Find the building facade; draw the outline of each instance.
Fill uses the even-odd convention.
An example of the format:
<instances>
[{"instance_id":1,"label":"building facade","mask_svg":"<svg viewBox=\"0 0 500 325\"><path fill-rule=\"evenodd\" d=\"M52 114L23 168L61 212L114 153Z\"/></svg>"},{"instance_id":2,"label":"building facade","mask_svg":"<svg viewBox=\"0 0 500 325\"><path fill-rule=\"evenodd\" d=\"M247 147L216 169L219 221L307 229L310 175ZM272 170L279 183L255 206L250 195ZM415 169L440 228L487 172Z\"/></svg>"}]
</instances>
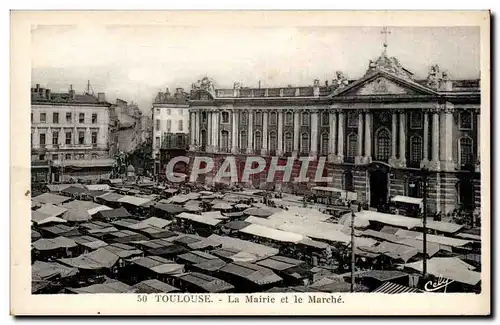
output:
<instances>
[{"instance_id":1,"label":"building facade","mask_svg":"<svg viewBox=\"0 0 500 325\"><path fill-rule=\"evenodd\" d=\"M43 89L38 83L31 91L31 141L32 179L36 181L58 182L84 180L96 180L109 178L114 161L109 156L109 109L111 104L106 101L104 93L100 93L96 96L86 93L82 95L75 93L71 86L67 93L52 93L50 89ZM47 166L46 173L40 173L40 165Z\"/></svg>"},{"instance_id":2,"label":"building facade","mask_svg":"<svg viewBox=\"0 0 500 325\"><path fill-rule=\"evenodd\" d=\"M177 88L174 94L171 94L167 87L166 92L159 92L154 100L152 108L153 134L153 148L152 152L155 163L155 174L162 174L164 171L164 164L169 158L178 154L183 154L188 147L189 125L189 94L185 93L183 88Z\"/></svg>"},{"instance_id":3,"label":"building facade","mask_svg":"<svg viewBox=\"0 0 500 325\"><path fill-rule=\"evenodd\" d=\"M313 86L273 88L244 88L237 82L232 89L216 89L208 77L193 87L189 102L190 150L193 155L209 155L214 157L216 169L227 154L236 156L240 175L246 157L258 155L270 160L275 155L286 165L288 157L296 157L292 173L299 174L301 156L329 157L325 173L334 180L328 186L358 192L358 199L375 207L386 202L390 196L401 195L423 197L422 167L429 168L428 188L428 206L430 211L447 213L458 207L472 209L480 206L479 147L480 113L480 95L479 80L451 80L447 73L435 65L430 68L427 80L418 80L393 57L389 57L385 50L380 57L370 62L364 76L357 80L349 80L337 71L335 79L322 85L315 79ZM292 184L266 183L266 171L251 180L254 186L280 188L285 191L301 192L316 184ZM206 182L212 182L209 175Z\"/></svg>"}]
</instances>

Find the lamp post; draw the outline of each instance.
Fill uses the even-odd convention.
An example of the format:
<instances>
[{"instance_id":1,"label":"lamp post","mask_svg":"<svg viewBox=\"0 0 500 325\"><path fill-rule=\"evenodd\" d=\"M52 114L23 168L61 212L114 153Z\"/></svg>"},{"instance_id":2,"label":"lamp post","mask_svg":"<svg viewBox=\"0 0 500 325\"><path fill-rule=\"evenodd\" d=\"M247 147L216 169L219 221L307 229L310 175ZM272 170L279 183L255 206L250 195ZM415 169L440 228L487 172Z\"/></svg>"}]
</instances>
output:
<instances>
[{"instance_id":1,"label":"lamp post","mask_svg":"<svg viewBox=\"0 0 500 325\"><path fill-rule=\"evenodd\" d=\"M423 167L425 168L422 168L423 180L423 253L424 257L423 262L423 277L425 277L427 273L427 196L428 178L428 174L429 170L427 167Z\"/></svg>"},{"instance_id":2,"label":"lamp post","mask_svg":"<svg viewBox=\"0 0 500 325\"><path fill-rule=\"evenodd\" d=\"M351 286L350 291L354 293L355 281L355 246L354 242L355 234L354 229L355 229L354 225L355 217L354 209L352 207L351 210L351 259Z\"/></svg>"}]
</instances>

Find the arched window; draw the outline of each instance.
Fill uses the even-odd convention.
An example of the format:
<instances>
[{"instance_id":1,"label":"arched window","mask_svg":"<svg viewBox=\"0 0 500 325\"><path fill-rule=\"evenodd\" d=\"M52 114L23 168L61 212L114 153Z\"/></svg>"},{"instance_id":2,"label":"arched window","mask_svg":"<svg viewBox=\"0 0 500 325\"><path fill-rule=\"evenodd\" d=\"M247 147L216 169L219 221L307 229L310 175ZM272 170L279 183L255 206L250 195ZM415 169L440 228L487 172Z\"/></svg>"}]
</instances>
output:
<instances>
[{"instance_id":1,"label":"arched window","mask_svg":"<svg viewBox=\"0 0 500 325\"><path fill-rule=\"evenodd\" d=\"M307 112L303 112L302 115L302 121L301 125L305 126L309 125L309 113Z\"/></svg>"},{"instance_id":2,"label":"arched window","mask_svg":"<svg viewBox=\"0 0 500 325\"><path fill-rule=\"evenodd\" d=\"M310 150L309 137L308 133L304 133L301 135L301 139L300 148L302 153L309 153Z\"/></svg>"},{"instance_id":3,"label":"arched window","mask_svg":"<svg viewBox=\"0 0 500 325\"><path fill-rule=\"evenodd\" d=\"M472 112L468 111L464 111L459 113L459 129L464 130L471 130L472 128Z\"/></svg>"},{"instance_id":4,"label":"arched window","mask_svg":"<svg viewBox=\"0 0 500 325\"><path fill-rule=\"evenodd\" d=\"M229 132L224 130L224 131L221 132L221 151L226 152L229 150Z\"/></svg>"},{"instance_id":5,"label":"arched window","mask_svg":"<svg viewBox=\"0 0 500 325\"><path fill-rule=\"evenodd\" d=\"M255 137L254 146L255 150L261 150L262 148L262 136L260 131L256 131L255 133Z\"/></svg>"},{"instance_id":6,"label":"arched window","mask_svg":"<svg viewBox=\"0 0 500 325\"><path fill-rule=\"evenodd\" d=\"M285 125L289 126L293 124L293 113L291 112L287 112L285 115Z\"/></svg>"},{"instance_id":7,"label":"arched window","mask_svg":"<svg viewBox=\"0 0 500 325\"><path fill-rule=\"evenodd\" d=\"M255 115L255 125L260 125L258 126L262 125L262 113L260 112L256 112Z\"/></svg>"},{"instance_id":8,"label":"arched window","mask_svg":"<svg viewBox=\"0 0 500 325\"><path fill-rule=\"evenodd\" d=\"M353 133L352 133L348 135L347 148L347 157L355 157L357 153L357 134Z\"/></svg>"},{"instance_id":9,"label":"arched window","mask_svg":"<svg viewBox=\"0 0 500 325\"><path fill-rule=\"evenodd\" d=\"M389 158L391 154L391 136L389 132L386 128L383 128L378 130L376 138L376 159L380 161L388 161Z\"/></svg>"},{"instance_id":10,"label":"arched window","mask_svg":"<svg viewBox=\"0 0 500 325\"><path fill-rule=\"evenodd\" d=\"M324 112L323 111L321 120L322 126L328 126L329 124L329 114L328 112Z\"/></svg>"},{"instance_id":11,"label":"arched window","mask_svg":"<svg viewBox=\"0 0 500 325\"><path fill-rule=\"evenodd\" d=\"M329 134L327 133L323 133L321 137L321 154L323 155L327 155L328 153L329 145L328 147L329 139Z\"/></svg>"},{"instance_id":12,"label":"arched window","mask_svg":"<svg viewBox=\"0 0 500 325\"><path fill-rule=\"evenodd\" d=\"M285 148L284 146L285 152L290 153L293 151L293 138L291 133L290 132L286 132L284 137L285 139Z\"/></svg>"},{"instance_id":13,"label":"arched window","mask_svg":"<svg viewBox=\"0 0 500 325\"><path fill-rule=\"evenodd\" d=\"M343 180L344 190L349 191L354 191L353 179L353 175L351 171L346 171L344 174Z\"/></svg>"},{"instance_id":14,"label":"arched window","mask_svg":"<svg viewBox=\"0 0 500 325\"><path fill-rule=\"evenodd\" d=\"M222 123L226 124L229 123L229 113L227 112L222 112Z\"/></svg>"},{"instance_id":15,"label":"arched window","mask_svg":"<svg viewBox=\"0 0 500 325\"><path fill-rule=\"evenodd\" d=\"M277 136L275 132L270 132L269 137L269 149L272 151L276 151L277 147Z\"/></svg>"},{"instance_id":16,"label":"arched window","mask_svg":"<svg viewBox=\"0 0 500 325\"><path fill-rule=\"evenodd\" d=\"M422 159L423 153L422 155L422 150L423 142L421 137L417 135L415 135L410 138L410 161L413 162L420 162Z\"/></svg>"},{"instance_id":17,"label":"arched window","mask_svg":"<svg viewBox=\"0 0 500 325\"><path fill-rule=\"evenodd\" d=\"M270 125L276 125L277 123L277 113L275 112L271 112L270 115Z\"/></svg>"},{"instance_id":18,"label":"arched window","mask_svg":"<svg viewBox=\"0 0 500 325\"><path fill-rule=\"evenodd\" d=\"M240 147L242 151L246 150L248 144L248 140L246 131L241 131L240 134Z\"/></svg>"},{"instance_id":19,"label":"arched window","mask_svg":"<svg viewBox=\"0 0 500 325\"><path fill-rule=\"evenodd\" d=\"M462 139L461 137L459 144L460 152L460 164L462 165L469 164L473 162L473 148L472 139L468 137L463 137Z\"/></svg>"},{"instance_id":20,"label":"arched window","mask_svg":"<svg viewBox=\"0 0 500 325\"><path fill-rule=\"evenodd\" d=\"M247 113L243 111L242 113L241 111L241 116L240 120L241 124L246 125L247 125L248 118Z\"/></svg>"},{"instance_id":21,"label":"arched window","mask_svg":"<svg viewBox=\"0 0 500 325\"><path fill-rule=\"evenodd\" d=\"M202 112L202 122L205 123L207 122L207 114L206 112Z\"/></svg>"}]
</instances>

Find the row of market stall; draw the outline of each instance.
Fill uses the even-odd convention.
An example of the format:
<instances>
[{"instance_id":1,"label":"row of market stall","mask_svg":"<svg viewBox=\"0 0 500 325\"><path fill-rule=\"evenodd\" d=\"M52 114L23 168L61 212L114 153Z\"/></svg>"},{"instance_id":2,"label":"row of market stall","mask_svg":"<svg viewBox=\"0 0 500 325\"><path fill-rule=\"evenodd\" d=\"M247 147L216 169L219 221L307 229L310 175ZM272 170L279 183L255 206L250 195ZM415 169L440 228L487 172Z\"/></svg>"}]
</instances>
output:
<instances>
[{"instance_id":1,"label":"row of market stall","mask_svg":"<svg viewBox=\"0 0 500 325\"><path fill-rule=\"evenodd\" d=\"M72 184L61 184L32 199L32 229L33 293L138 292L248 292L302 290L333 292L349 291L350 286L351 212L339 218L313 208L300 206L301 199L287 196L272 201L267 193L256 191L233 191L219 192L132 184L83 186ZM422 280L413 278L422 271L423 250L422 222L418 219L369 211L355 213L355 246L357 291L372 291L384 285L388 291L422 290ZM480 234L451 223L428 221L427 227L432 233L427 235L427 270L430 276L445 276L455 281L455 286L447 289L458 291L480 291ZM387 278L386 273L399 276Z\"/></svg>"}]
</instances>

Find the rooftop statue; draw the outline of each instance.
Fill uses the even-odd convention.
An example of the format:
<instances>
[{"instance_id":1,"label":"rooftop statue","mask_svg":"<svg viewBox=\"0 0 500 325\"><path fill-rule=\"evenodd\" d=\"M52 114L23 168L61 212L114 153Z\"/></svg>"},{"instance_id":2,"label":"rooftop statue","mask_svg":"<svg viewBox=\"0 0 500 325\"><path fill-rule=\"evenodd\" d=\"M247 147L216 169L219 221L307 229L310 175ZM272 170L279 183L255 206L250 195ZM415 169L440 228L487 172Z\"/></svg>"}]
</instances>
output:
<instances>
[{"instance_id":1,"label":"rooftop statue","mask_svg":"<svg viewBox=\"0 0 500 325\"><path fill-rule=\"evenodd\" d=\"M348 80L346 76L340 71L336 71L336 78L332 80L332 89L335 90L341 89L348 85Z\"/></svg>"}]
</instances>

